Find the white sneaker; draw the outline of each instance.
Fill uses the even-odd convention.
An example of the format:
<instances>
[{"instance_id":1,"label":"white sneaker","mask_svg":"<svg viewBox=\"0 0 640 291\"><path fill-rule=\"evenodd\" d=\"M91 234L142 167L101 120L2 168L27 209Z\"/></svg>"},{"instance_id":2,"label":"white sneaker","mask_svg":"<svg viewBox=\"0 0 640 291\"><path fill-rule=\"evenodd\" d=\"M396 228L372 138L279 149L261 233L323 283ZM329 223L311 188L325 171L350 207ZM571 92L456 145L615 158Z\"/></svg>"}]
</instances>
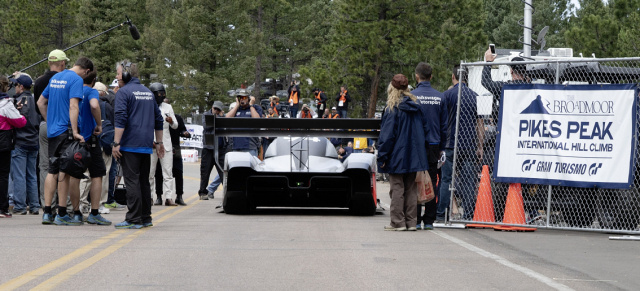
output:
<instances>
[{"instance_id":1,"label":"white sneaker","mask_svg":"<svg viewBox=\"0 0 640 291\"><path fill-rule=\"evenodd\" d=\"M99 213L102 214L109 214L110 212L110 210L101 205L99 208Z\"/></svg>"}]
</instances>

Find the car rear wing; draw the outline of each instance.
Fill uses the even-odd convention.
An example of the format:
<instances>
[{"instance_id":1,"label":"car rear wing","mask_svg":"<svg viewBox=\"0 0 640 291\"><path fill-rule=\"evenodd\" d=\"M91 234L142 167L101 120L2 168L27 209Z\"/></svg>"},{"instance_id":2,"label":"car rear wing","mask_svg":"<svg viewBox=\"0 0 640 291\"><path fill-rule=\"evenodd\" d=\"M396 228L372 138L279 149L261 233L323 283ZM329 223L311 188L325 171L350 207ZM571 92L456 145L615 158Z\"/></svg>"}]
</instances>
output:
<instances>
[{"instance_id":1,"label":"car rear wing","mask_svg":"<svg viewBox=\"0 0 640 291\"><path fill-rule=\"evenodd\" d=\"M330 137L338 138L351 137L378 138L380 130L381 119L324 119L316 118L312 119L300 118L301 119L292 118L222 118L211 115L205 115L205 128L214 128L213 132L205 130L204 139L204 143L208 145L214 145L217 137L283 137L287 136L302 137Z\"/></svg>"}]
</instances>

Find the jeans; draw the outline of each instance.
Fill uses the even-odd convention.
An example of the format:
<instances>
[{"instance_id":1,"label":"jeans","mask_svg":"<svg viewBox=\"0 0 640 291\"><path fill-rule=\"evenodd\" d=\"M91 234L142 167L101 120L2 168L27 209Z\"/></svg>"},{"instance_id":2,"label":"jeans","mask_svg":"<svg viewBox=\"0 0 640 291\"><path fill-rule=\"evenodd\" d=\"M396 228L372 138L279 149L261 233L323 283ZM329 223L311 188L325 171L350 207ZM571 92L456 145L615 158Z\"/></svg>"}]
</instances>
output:
<instances>
[{"instance_id":1,"label":"jeans","mask_svg":"<svg viewBox=\"0 0 640 291\"><path fill-rule=\"evenodd\" d=\"M11 153L11 177L13 181L13 193L14 209L21 212L26 210L28 199L29 205L29 209L33 212L38 211L40 208L36 170L36 161L38 153L38 150L28 150L17 146Z\"/></svg>"},{"instance_id":2,"label":"jeans","mask_svg":"<svg viewBox=\"0 0 640 291\"><path fill-rule=\"evenodd\" d=\"M347 118L347 110L337 110L337 111L340 116L340 118Z\"/></svg>"},{"instance_id":3,"label":"jeans","mask_svg":"<svg viewBox=\"0 0 640 291\"><path fill-rule=\"evenodd\" d=\"M214 193L222 182L222 180L220 177L220 175L217 175L209 186L206 188L209 193Z\"/></svg>"},{"instance_id":4,"label":"jeans","mask_svg":"<svg viewBox=\"0 0 640 291\"><path fill-rule=\"evenodd\" d=\"M461 199L464 210L463 217L464 220L473 220L476 198L478 174L478 169L477 158L475 150L459 150L457 158L457 171L458 173L454 187L456 189L456 193ZM442 168L443 175L442 182L442 187L440 187L437 217L444 217L445 209L449 208L451 193L450 195L449 186L451 184L453 172L453 149L446 149L446 161Z\"/></svg>"},{"instance_id":5,"label":"jeans","mask_svg":"<svg viewBox=\"0 0 640 291\"><path fill-rule=\"evenodd\" d=\"M115 182L118 169L118 163L117 163L115 158L112 157L112 161L110 169L108 173L108 193L107 204L111 204L111 203L115 202L114 194L115 186Z\"/></svg>"},{"instance_id":6,"label":"jeans","mask_svg":"<svg viewBox=\"0 0 640 291\"><path fill-rule=\"evenodd\" d=\"M258 157L258 150L256 149L241 149L239 150L235 150L233 151L240 152L247 152L251 154L252 156L257 157Z\"/></svg>"},{"instance_id":7,"label":"jeans","mask_svg":"<svg viewBox=\"0 0 640 291\"><path fill-rule=\"evenodd\" d=\"M290 118L297 118L298 108L298 104L294 104L293 106L290 106Z\"/></svg>"}]
</instances>

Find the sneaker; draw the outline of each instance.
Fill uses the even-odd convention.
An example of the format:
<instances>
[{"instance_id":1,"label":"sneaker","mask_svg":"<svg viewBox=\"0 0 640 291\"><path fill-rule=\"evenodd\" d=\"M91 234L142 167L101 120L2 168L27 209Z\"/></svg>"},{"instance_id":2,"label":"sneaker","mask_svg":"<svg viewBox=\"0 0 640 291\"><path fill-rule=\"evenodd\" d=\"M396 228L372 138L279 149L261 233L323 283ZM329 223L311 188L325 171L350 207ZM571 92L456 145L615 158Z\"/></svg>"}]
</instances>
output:
<instances>
[{"instance_id":1,"label":"sneaker","mask_svg":"<svg viewBox=\"0 0 640 291\"><path fill-rule=\"evenodd\" d=\"M115 225L115 228L118 229L139 229L143 227L142 225L136 224L131 223L125 220L125 221L122 222Z\"/></svg>"},{"instance_id":2,"label":"sneaker","mask_svg":"<svg viewBox=\"0 0 640 291\"><path fill-rule=\"evenodd\" d=\"M0 218L12 218L12 214L11 213L7 211L8 212L0 212Z\"/></svg>"},{"instance_id":3,"label":"sneaker","mask_svg":"<svg viewBox=\"0 0 640 291\"><path fill-rule=\"evenodd\" d=\"M120 204L114 201L115 202L113 202L109 204L104 204L104 207L111 210L116 210L120 211L121 210L125 210L126 206Z\"/></svg>"},{"instance_id":4,"label":"sneaker","mask_svg":"<svg viewBox=\"0 0 640 291\"><path fill-rule=\"evenodd\" d=\"M424 230L432 230L434 229L433 224L424 224L423 229Z\"/></svg>"},{"instance_id":5,"label":"sneaker","mask_svg":"<svg viewBox=\"0 0 640 291\"><path fill-rule=\"evenodd\" d=\"M112 222L107 220L104 218L99 214L95 216L93 214L89 214L88 218L87 219L87 223L91 224L104 225L111 225L112 223Z\"/></svg>"},{"instance_id":6,"label":"sneaker","mask_svg":"<svg viewBox=\"0 0 640 291\"><path fill-rule=\"evenodd\" d=\"M36 211L30 211L29 214L34 215L39 215L39 210L34 210Z\"/></svg>"},{"instance_id":7,"label":"sneaker","mask_svg":"<svg viewBox=\"0 0 640 291\"><path fill-rule=\"evenodd\" d=\"M82 225L82 222L75 219L76 218L71 218L67 213L67 215L60 217L62 216L57 215L53 223L57 225L64 225L77 226Z\"/></svg>"},{"instance_id":8,"label":"sneaker","mask_svg":"<svg viewBox=\"0 0 640 291\"><path fill-rule=\"evenodd\" d=\"M151 222L145 222L147 223L143 223L142 226L144 228L148 227L152 227L153 225L153 223Z\"/></svg>"},{"instance_id":9,"label":"sneaker","mask_svg":"<svg viewBox=\"0 0 640 291\"><path fill-rule=\"evenodd\" d=\"M46 213L44 213L43 216L42 220L42 224L53 224L54 220L54 215Z\"/></svg>"},{"instance_id":10,"label":"sneaker","mask_svg":"<svg viewBox=\"0 0 640 291\"><path fill-rule=\"evenodd\" d=\"M110 212L110 210L101 205L99 208L99 210L98 210L100 214L109 214Z\"/></svg>"},{"instance_id":11,"label":"sneaker","mask_svg":"<svg viewBox=\"0 0 640 291\"><path fill-rule=\"evenodd\" d=\"M209 199L214 199L214 193L212 192L208 192L208 194L207 195Z\"/></svg>"},{"instance_id":12,"label":"sneaker","mask_svg":"<svg viewBox=\"0 0 640 291\"><path fill-rule=\"evenodd\" d=\"M396 228L392 226L388 225L384 227L384 230L387 231L406 231L407 229L407 228L403 226L403 227Z\"/></svg>"},{"instance_id":13,"label":"sneaker","mask_svg":"<svg viewBox=\"0 0 640 291\"><path fill-rule=\"evenodd\" d=\"M407 231L417 231L417 227L409 227L408 226Z\"/></svg>"},{"instance_id":14,"label":"sneaker","mask_svg":"<svg viewBox=\"0 0 640 291\"><path fill-rule=\"evenodd\" d=\"M16 214L25 215L27 214L27 210L25 209L26 210L22 210L16 209L14 208L11 212L13 213L11 214Z\"/></svg>"},{"instance_id":15,"label":"sneaker","mask_svg":"<svg viewBox=\"0 0 640 291\"><path fill-rule=\"evenodd\" d=\"M415 228L418 230L421 230L422 228L421 224L418 223Z\"/></svg>"},{"instance_id":16,"label":"sneaker","mask_svg":"<svg viewBox=\"0 0 640 291\"><path fill-rule=\"evenodd\" d=\"M200 200L209 200L208 195L200 195Z\"/></svg>"}]
</instances>

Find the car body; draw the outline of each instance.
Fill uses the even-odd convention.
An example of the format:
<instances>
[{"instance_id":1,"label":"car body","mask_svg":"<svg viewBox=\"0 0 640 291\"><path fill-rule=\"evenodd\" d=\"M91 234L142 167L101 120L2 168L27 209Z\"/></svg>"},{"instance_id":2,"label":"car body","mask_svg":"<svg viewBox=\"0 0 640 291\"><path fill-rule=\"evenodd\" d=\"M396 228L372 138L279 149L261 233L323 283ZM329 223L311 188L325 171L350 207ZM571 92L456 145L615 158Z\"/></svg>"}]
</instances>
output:
<instances>
[{"instance_id":1,"label":"car body","mask_svg":"<svg viewBox=\"0 0 640 291\"><path fill-rule=\"evenodd\" d=\"M335 148L326 137L278 137L268 147L262 161L246 152L230 152L226 154L224 168L224 195L223 208L227 214L240 214L249 213L257 207L318 207L347 208L353 213L359 215L374 215L376 210L375 175L376 170L375 155L367 153L353 153L344 162L340 162Z\"/></svg>"}]
</instances>

